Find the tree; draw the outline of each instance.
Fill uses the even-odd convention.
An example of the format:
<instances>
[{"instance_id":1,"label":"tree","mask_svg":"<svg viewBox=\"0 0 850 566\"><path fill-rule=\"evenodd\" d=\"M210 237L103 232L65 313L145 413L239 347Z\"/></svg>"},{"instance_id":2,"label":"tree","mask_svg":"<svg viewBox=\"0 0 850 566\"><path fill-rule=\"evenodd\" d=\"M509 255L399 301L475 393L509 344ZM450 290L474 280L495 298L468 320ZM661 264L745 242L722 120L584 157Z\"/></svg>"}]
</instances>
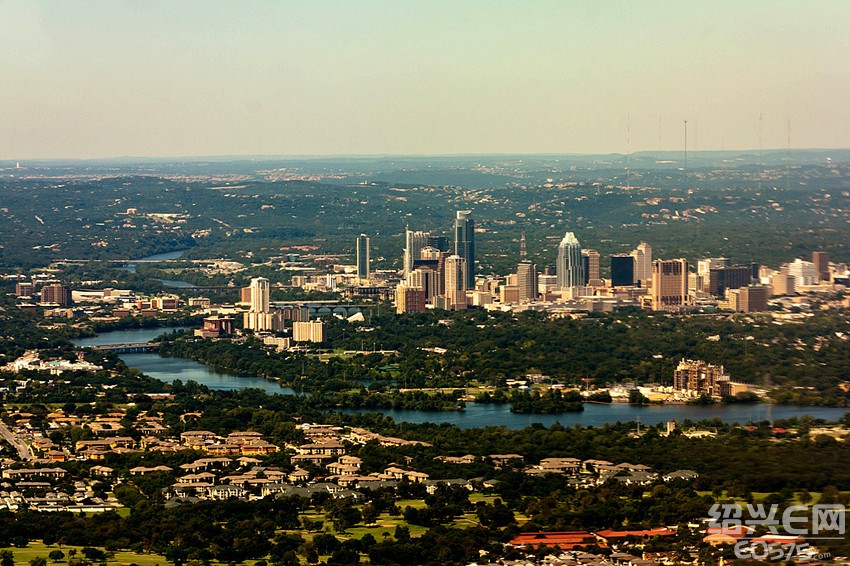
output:
<instances>
[{"instance_id":1,"label":"tree","mask_svg":"<svg viewBox=\"0 0 850 566\"><path fill-rule=\"evenodd\" d=\"M47 560L43 557L38 556L30 560L29 563L30 566L47 566Z\"/></svg>"},{"instance_id":2,"label":"tree","mask_svg":"<svg viewBox=\"0 0 850 566\"><path fill-rule=\"evenodd\" d=\"M13 552L9 550L2 550L0 553L0 566L15 566L14 557Z\"/></svg>"},{"instance_id":3,"label":"tree","mask_svg":"<svg viewBox=\"0 0 850 566\"><path fill-rule=\"evenodd\" d=\"M48 558L52 561L54 562L58 562L64 559L66 554L62 551L57 549L52 551L48 554Z\"/></svg>"},{"instance_id":4,"label":"tree","mask_svg":"<svg viewBox=\"0 0 850 566\"><path fill-rule=\"evenodd\" d=\"M379 511L372 503L368 503L364 505L361 511L362 517L364 524L372 524L376 522L379 516Z\"/></svg>"},{"instance_id":5,"label":"tree","mask_svg":"<svg viewBox=\"0 0 850 566\"><path fill-rule=\"evenodd\" d=\"M803 505L807 505L813 500L813 496L811 494L807 489L802 489L798 494L798 499Z\"/></svg>"}]
</instances>

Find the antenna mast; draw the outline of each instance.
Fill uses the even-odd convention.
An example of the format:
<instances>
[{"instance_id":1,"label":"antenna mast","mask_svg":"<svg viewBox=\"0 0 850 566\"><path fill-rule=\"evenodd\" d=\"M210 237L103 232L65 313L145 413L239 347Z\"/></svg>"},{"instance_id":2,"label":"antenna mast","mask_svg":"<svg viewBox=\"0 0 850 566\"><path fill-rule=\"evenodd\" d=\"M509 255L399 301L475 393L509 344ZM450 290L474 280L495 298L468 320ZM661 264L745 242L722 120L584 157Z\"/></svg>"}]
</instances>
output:
<instances>
[{"instance_id":1,"label":"antenna mast","mask_svg":"<svg viewBox=\"0 0 850 566\"><path fill-rule=\"evenodd\" d=\"M685 118L685 183L689 182L688 181L688 120L689 119Z\"/></svg>"},{"instance_id":2,"label":"antenna mast","mask_svg":"<svg viewBox=\"0 0 850 566\"><path fill-rule=\"evenodd\" d=\"M630 155L631 151L630 140L630 112L627 118L627 165L626 169L627 175L627 180L626 189L631 189L630 176Z\"/></svg>"}]
</instances>

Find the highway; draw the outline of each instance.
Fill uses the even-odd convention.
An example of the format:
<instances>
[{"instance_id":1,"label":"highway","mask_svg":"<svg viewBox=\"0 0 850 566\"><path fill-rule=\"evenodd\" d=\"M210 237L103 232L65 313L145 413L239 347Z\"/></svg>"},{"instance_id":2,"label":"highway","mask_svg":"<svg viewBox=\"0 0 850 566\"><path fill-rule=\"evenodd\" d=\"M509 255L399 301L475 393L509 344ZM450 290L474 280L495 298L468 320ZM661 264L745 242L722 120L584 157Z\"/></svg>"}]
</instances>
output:
<instances>
[{"instance_id":1,"label":"highway","mask_svg":"<svg viewBox=\"0 0 850 566\"><path fill-rule=\"evenodd\" d=\"M22 441L10 430L7 427L4 423L0 422L0 435L10 444L17 449L20 459L26 461L34 459L34 457L31 453L27 445Z\"/></svg>"}]
</instances>

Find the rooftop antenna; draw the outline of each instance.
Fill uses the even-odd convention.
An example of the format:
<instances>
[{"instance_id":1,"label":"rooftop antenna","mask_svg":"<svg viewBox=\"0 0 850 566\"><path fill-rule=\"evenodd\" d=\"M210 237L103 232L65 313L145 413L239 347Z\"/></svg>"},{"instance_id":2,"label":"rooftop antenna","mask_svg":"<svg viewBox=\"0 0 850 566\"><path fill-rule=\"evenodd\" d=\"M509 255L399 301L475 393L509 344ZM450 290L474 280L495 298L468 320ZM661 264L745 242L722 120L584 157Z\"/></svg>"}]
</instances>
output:
<instances>
[{"instance_id":1,"label":"rooftop antenna","mask_svg":"<svg viewBox=\"0 0 850 566\"><path fill-rule=\"evenodd\" d=\"M630 178L630 155L631 151L630 140L630 112L627 118L627 165L626 169L627 175L627 180L626 189L631 189Z\"/></svg>"},{"instance_id":2,"label":"rooftop antenna","mask_svg":"<svg viewBox=\"0 0 850 566\"><path fill-rule=\"evenodd\" d=\"M525 231L522 231L520 241L520 259L522 260L526 258L527 256L526 239L526 235Z\"/></svg>"}]
</instances>

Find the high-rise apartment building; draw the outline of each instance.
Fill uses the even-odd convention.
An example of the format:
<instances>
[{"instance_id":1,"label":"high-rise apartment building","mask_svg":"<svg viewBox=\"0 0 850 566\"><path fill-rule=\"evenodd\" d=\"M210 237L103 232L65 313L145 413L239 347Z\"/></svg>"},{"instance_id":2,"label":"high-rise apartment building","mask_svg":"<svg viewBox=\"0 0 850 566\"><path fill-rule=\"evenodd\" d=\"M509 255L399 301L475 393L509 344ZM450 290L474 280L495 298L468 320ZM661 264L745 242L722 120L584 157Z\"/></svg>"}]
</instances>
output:
<instances>
[{"instance_id":1,"label":"high-rise apartment building","mask_svg":"<svg viewBox=\"0 0 850 566\"><path fill-rule=\"evenodd\" d=\"M558 257L556 267L559 289L563 291L570 291L574 293L584 285L585 278L583 261L580 244L573 232L567 232L558 247Z\"/></svg>"},{"instance_id":2,"label":"high-rise apartment building","mask_svg":"<svg viewBox=\"0 0 850 566\"><path fill-rule=\"evenodd\" d=\"M652 248L647 242L642 242L630 253L634 258L634 281L642 287L648 287L652 274Z\"/></svg>"},{"instance_id":3,"label":"high-rise apartment building","mask_svg":"<svg viewBox=\"0 0 850 566\"><path fill-rule=\"evenodd\" d=\"M467 273L467 260L456 254L445 259L445 272L444 276L445 294L449 307L453 310L466 309Z\"/></svg>"},{"instance_id":4,"label":"high-rise apartment building","mask_svg":"<svg viewBox=\"0 0 850 566\"><path fill-rule=\"evenodd\" d=\"M361 234L356 241L356 254L357 276L359 279L364 280L368 279L370 274L370 238L363 234Z\"/></svg>"},{"instance_id":5,"label":"high-rise apartment building","mask_svg":"<svg viewBox=\"0 0 850 566\"><path fill-rule=\"evenodd\" d=\"M15 289L15 295L19 297L30 296L35 293L35 285L31 282L17 282Z\"/></svg>"},{"instance_id":6,"label":"high-rise apartment building","mask_svg":"<svg viewBox=\"0 0 850 566\"><path fill-rule=\"evenodd\" d=\"M249 286L251 293L251 310L257 312L269 312L270 308L270 291L269 280L265 278L253 278Z\"/></svg>"},{"instance_id":7,"label":"high-rise apartment building","mask_svg":"<svg viewBox=\"0 0 850 566\"><path fill-rule=\"evenodd\" d=\"M404 272L405 278L414 268L414 261L420 258L422 249L428 246L428 242L430 237L430 233L426 231L414 231L406 229L406 241L404 253Z\"/></svg>"},{"instance_id":8,"label":"high-rise apartment building","mask_svg":"<svg viewBox=\"0 0 850 566\"><path fill-rule=\"evenodd\" d=\"M409 286L411 285L401 284L396 287L396 312L399 314L425 312L426 304L426 297L424 288Z\"/></svg>"},{"instance_id":9,"label":"high-rise apartment building","mask_svg":"<svg viewBox=\"0 0 850 566\"><path fill-rule=\"evenodd\" d=\"M675 310L690 304L690 297L688 291L688 283L689 265L686 259L681 258L673 260L654 260L652 264L651 283L651 305L653 310Z\"/></svg>"},{"instance_id":10,"label":"high-rise apartment building","mask_svg":"<svg viewBox=\"0 0 850 566\"><path fill-rule=\"evenodd\" d=\"M250 307L248 312L244 313L243 318L243 324L244 328L254 331L267 331L273 329L273 319L270 309L270 288L268 279L264 278L253 278L248 286L250 297Z\"/></svg>"},{"instance_id":11,"label":"high-rise apartment building","mask_svg":"<svg viewBox=\"0 0 850 566\"><path fill-rule=\"evenodd\" d=\"M423 289L425 296L425 302L429 301L435 296L441 294L441 274L433 268L429 266L419 266L411 272L408 278L407 283L410 287Z\"/></svg>"},{"instance_id":12,"label":"high-rise apartment building","mask_svg":"<svg viewBox=\"0 0 850 566\"><path fill-rule=\"evenodd\" d=\"M68 306L72 304L72 295L71 290L69 287L59 284L51 284L42 286L40 294L41 303L48 304L55 304L61 306Z\"/></svg>"},{"instance_id":13,"label":"high-rise apartment building","mask_svg":"<svg viewBox=\"0 0 850 566\"><path fill-rule=\"evenodd\" d=\"M457 211L454 228L455 236L455 255L459 256L465 260L465 271L464 273L466 289L473 289L475 285L475 251L474 222L471 216L471 211Z\"/></svg>"},{"instance_id":14,"label":"high-rise apartment building","mask_svg":"<svg viewBox=\"0 0 850 566\"><path fill-rule=\"evenodd\" d=\"M298 342L303 342L322 343L325 338L325 326L322 321L316 320L317 321L303 322L293 322L293 341Z\"/></svg>"},{"instance_id":15,"label":"high-rise apartment building","mask_svg":"<svg viewBox=\"0 0 850 566\"><path fill-rule=\"evenodd\" d=\"M525 300L533 301L537 299L538 293L538 276L536 264L528 260L523 260L518 264L516 276L516 282L519 292L520 301Z\"/></svg>"}]
</instances>

